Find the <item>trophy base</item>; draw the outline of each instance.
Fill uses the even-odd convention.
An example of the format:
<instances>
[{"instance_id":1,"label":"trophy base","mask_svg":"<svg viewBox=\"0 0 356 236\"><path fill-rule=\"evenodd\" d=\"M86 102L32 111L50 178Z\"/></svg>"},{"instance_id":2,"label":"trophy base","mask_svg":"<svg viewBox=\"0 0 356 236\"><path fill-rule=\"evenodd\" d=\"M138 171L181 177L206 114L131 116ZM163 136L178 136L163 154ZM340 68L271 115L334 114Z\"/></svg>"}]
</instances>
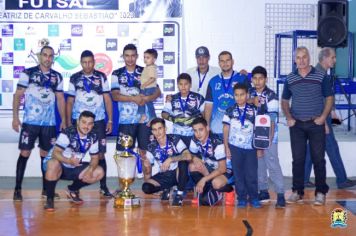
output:
<instances>
[{"instance_id":1,"label":"trophy base","mask_svg":"<svg viewBox=\"0 0 356 236\"><path fill-rule=\"evenodd\" d=\"M118 208L129 209L136 208L140 206L140 198L136 197L130 198L120 197L116 197L114 200L114 208Z\"/></svg>"}]
</instances>

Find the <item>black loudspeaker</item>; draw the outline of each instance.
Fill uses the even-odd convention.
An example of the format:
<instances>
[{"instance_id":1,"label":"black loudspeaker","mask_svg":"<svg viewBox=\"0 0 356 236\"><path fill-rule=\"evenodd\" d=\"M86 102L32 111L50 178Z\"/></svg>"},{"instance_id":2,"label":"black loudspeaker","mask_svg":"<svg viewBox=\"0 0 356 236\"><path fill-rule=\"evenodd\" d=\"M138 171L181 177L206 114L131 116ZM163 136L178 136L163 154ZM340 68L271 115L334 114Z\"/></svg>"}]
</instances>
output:
<instances>
[{"instance_id":1,"label":"black loudspeaker","mask_svg":"<svg viewBox=\"0 0 356 236\"><path fill-rule=\"evenodd\" d=\"M318 0L318 25L317 30L318 42L318 46L323 47L347 47L348 29L348 0Z\"/></svg>"}]
</instances>

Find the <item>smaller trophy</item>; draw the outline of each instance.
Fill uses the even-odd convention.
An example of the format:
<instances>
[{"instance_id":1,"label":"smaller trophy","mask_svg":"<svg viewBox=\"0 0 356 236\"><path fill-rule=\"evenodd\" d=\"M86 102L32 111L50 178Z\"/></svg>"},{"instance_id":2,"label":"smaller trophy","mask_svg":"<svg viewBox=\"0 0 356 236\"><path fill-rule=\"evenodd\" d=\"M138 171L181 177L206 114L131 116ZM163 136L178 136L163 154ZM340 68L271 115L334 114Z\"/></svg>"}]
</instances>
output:
<instances>
[{"instance_id":1,"label":"smaller trophy","mask_svg":"<svg viewBox=\"0 0 356 236\"><path fill-rule=\"evenodd\" d=\"M115 198L114 205L115 208L122 208L129 209L141 206L140 205L140 201L131 191L129 187L134 181L135 177L136 169L136 157L132 153L132 152L129 148L133 145L133 140L131 136L127 135L122 135L119 141L120 143L125 149L120 155L117 152L114 156L115 161L117 165L118 173L118 178L120 186L120 191Z\"/></svg>"}]
</instances>

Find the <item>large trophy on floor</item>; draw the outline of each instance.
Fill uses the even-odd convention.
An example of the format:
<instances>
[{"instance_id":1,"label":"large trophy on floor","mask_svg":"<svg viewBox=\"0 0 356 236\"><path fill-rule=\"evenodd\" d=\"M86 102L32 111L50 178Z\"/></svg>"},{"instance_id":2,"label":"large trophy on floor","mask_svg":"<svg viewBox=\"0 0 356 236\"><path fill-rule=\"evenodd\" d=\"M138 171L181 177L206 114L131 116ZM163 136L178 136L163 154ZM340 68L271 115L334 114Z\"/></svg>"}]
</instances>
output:
<instances>
[{"instance_id":1,"label":"large trophy on floor","mask_svg":"<svg viewBox=\"0 0 356 236\"><path fill-rule=\"evenodd\" d=\"M120 154L116 153L114 156L115 161L117 165L118 173L118 178L120 186L120 190L118 194L115 198L114 205L115 208L124 208L129 209L140 206L140 201L131 191L129 187L134 181L135 177L136 169L136 158L134 154L133 156L133 151L129 149L133 144L133 140L131 136L127 135L122 135L119 140L120 144L126 149Z\"/></svg>"}]
</instances>

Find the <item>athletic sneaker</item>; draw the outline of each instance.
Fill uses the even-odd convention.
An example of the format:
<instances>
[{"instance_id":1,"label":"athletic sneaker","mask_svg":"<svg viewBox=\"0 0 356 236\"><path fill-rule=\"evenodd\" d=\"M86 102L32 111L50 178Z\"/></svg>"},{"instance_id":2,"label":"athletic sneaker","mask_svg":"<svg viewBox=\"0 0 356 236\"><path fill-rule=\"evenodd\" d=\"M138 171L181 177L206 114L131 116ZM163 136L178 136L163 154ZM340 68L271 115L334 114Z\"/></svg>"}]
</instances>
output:
<instances>
[{"instance_id":1,"label":"athletic sneaker","mask_svg":"<svg viewBox=\"0 0 356 236\"><path fill-rule=\"evenodd\" d=\"M83 202L83 201L79 196L79 190L75 191L70 191L72 190L67 189L66 194L67 194L67 198L72 202L76 204L82 204Z\"/></svg>"},{"instance_id":2,"label":"athletic sneaker","mask_svg":"<svg viewBox=\"0 0 356 236\"><path fill-rule=\"evenodd\" d=\"M277 201L275 207L278 208L285 208L286 204L285 198L283 193L278 193L277 196Z\"/></svg>"},{"instance_id":3,"label":"athletic sneaker","mask_svg":"<svg viewBox=\"0 0 356 236\"><path fill-rule=\"evenodd\" d=\"M337 188L339 189L343 189L352 187L356 185L356 181L348 179L344 182L339 184L338 184Z\"/></svg>"},{"instance_id":4,"label":"athletic sneaker","mask_svg":"<svg viewBox=\"0 0 356 236\"><path fill-rule=\"evenodd\" d=\"M266 190L261 190L259 193L258 200L259 198L260 203L269 203L270 201L270 196L268 191Z\"/></svg>"},{"instance_id":5,"label":"athletic sneaker","mask_svg":"<svg viewBox=\"0 0 356 236\"><path fill-rule=\"evenodd\" d=\"M315 197L314 205L318 206L325 205L325 194L318 192Z\"/></svg>"},{"instance_id":6,"label":"athletic sneaker","mask_svg":"<svg viewBox=\"0 0 356 236\"><path fill-rule=\"evenodd\" d=\"M47 198L47 194L45 190L42 190L41 197L43 198ZM59 200L60 199L60 195L57 193L55 193L54 198L54 199Z\"/></svg>"},{"instance_id":7,"label":"athletic sneaker","mask_svg":"<svg viewBox=\"0 0 356 236\"><path fill-rule=\"evenodd\" d=\"M170 189L165 189L162 191L161 198L162 201L168 201L170 198L170 193L171 189L169 188Z\"/></svg>"},{"instance_id":8,"label":"athletic sneaker","mask_svg":"<svg viewBox=\"0 0 356 236\"><path fill-rule=\"evenodd\" d=\"M250 205L254 208L261 208L262 206L259 200L260 199L255 199L250 201Z\"/></svg>"},{"instance_id":9,"label":"athletic sneaker","mask_svg":"<svg viewBox=\"0 0 356 236\"><path fill-rule=\"evenodd\" d=\"M313 182L309 181L307 182L305 182L304 185L305 188L315 188L315 184Z\"/></svg>"},{"instance_id":10,"label":"athletic sneaker","mask_svg":"<svg viewBox=\"0 0 356 236\"><path fill-rule=\"evenodd\" d=\"M290 204L297 203L302 204L304 203L303 198L304 197L300 195L296 192L292 192L292 193L289 197L286 202Z\"/></svg>"},{"instance_id":11,"label":"athletic sneaker","mask_svg":"<svg viewBox=\"0 0 356 236\"><path fill-rule=\"evenodd\" d=\"M240 208L246 208L247 206L247 201L245 200L238 200L238 202L237 207Z\"/></svg>"},{"instance_id":12,"label":"athletic sneaker","mask_svg":"<svg viewBox=\"0 0 356 236\"><path fill-rule=\"evenodd\" d=\"M112 195L107 187L101 187L99 191L101 195L102 196L106 198L110 198L109 199L114 197L113 194Z\"/></svg>"},{"instance_id":13,"label":"athletic sneaker","mask_svg":"<svg viewBox=\"0 0 356 236\"><path fill-rule=\"evenodd\" d=\"M22 201L23 199L21 192L21 190L19 189L15 189L13 196L13 200L16 201Z\"/></svg>"},{"instance_id":14,"label":"athletic sneaker","mask_svg":"<svg viewBox=\"0 0 356 236\"><path fill-rule=\"evenodd\" d=\"M179 194L176 194L172 202L172 206L177 207L181 207L183 204L183 196Z\"/></svg>"},{"instance_id":15,"label":"athletic sneaker","mask_svg":"<svg viewBox=\"0 0 356 236\"><path fill-rule=\"evenodd\" d=\"M46 202L45 206L44 204L44 209L47 211L51 212L55 211L54 204L54 200L52 199L47 199Z\"/></svg>"}]
</instances>

